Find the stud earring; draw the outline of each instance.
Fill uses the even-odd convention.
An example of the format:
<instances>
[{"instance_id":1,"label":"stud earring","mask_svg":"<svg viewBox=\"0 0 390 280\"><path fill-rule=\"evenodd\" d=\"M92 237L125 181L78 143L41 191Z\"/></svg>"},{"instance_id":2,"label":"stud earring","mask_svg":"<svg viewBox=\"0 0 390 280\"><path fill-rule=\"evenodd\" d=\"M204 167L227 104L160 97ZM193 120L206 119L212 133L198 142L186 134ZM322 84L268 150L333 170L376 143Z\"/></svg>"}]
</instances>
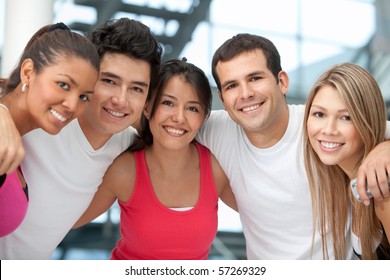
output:
<instances>
[{"instance_id":1,"label":"stud earring","mask_svg":"<svg viewBox=\"0 0 390 280\"><path fill-rule=\"evenodd\" d=\"M22 87L21 91L22 89L22 93L28 92L27 91L27 84L25 83L23 83Z\"/></svg>"}]
</instances>

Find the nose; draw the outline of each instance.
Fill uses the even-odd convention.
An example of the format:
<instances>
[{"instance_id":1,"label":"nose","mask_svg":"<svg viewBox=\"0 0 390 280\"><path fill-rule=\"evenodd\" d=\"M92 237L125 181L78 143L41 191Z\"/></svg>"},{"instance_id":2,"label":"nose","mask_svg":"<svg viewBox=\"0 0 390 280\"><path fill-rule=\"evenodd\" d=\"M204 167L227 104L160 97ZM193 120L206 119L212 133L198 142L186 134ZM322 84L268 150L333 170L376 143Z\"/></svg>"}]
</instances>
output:
<instances>
[{"instance_id":1,"label":"nose","mask_svg":"<svg viewBox=\"0 0 390 280\"><path fill-rule=\"evenodd\" d=\"M78 93L74 93L66 96L66 97L62 104L67 109L68 113L76 114L76 116L78 112L81 107L80 108L80 103L82 102L79 96L81 95Z\"/></svg>"},{"instance_id":2,"label":"nose","mask_svg":"<svg viewBox=\"0 0 390 280\"><path fill-rule=\"evenodd\" d=\"M337 119L333 118L327 118L325 122L326 122L322 130L322 134L323 133L327 135L334 135L338 133L337 126Z\"/></svg>"},{"instance_id":3,"label":"nose","mask_svg":"<svg viewBox=\"0 0 390 280\"><path fill-rule=\"evenodd\" d=\"M177 123L181 124L185 122L185 109L183 108L176 108L173 113L172 118L173 121Z\"/></svg>"},{"instance_id":4,"label":"nose","mask_svg":"<svg viewBox=\"0 0 390 280\"><path fill-rule=\"evenodd\" d=\"M249 98L254 96L254 92L252 88L249 84L245 83L243 85L242 83L240 95L242 99L244 99Z\"/></svg>"},{"instance_id":5,"label":"nose","mask_svg":"<svg viewBox=\"0 0 390 280\"><path fill-rule=\"evenodd\" d=\"M116 94L112 97L112 101L114 105L120 108L123 108L128 106L127 90L122 89Z\"/></svg>"}]
</instances>

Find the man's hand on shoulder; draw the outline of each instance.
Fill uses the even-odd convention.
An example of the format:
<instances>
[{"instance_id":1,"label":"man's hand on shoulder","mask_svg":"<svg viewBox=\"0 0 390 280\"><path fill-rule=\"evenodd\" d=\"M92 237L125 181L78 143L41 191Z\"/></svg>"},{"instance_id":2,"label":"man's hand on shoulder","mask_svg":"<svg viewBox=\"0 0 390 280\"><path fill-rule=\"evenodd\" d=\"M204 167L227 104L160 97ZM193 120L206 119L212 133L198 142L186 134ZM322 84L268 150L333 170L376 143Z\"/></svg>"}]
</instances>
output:
<instances>
[{"instance_id":1,"label":"man's hand on shoulder","mask_svg":"<svg viewBox=\"0 0 390 280\"><path fill-rule=\"evenodd\" d=\"M362 201L365 205L369 205L369 199L366 193L366 183L375 200L380 201L390 196L389 185L388 181L390 174L390 141L388 140L377 145L366 157L361 165L358 170L357 179L357 189Z\"/></svg>"}]
</instances>

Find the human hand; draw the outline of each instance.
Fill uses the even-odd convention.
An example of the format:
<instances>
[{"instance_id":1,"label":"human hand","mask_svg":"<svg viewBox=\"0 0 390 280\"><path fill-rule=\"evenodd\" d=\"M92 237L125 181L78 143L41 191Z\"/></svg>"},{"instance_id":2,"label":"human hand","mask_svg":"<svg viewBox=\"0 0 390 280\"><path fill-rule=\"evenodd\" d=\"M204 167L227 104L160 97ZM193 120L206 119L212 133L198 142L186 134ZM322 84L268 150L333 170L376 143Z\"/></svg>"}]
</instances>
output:
<instances>
[{"instance_id":1,"label":"human hand","mask_svg":"<svg viewBox=\"0 0 390 280\"><path fill-rule=\"evenodd\" d=\"M386 141L377 145L366 157L361 165L358 170L357 179L357 190L362 201L365 205L369 205L370 201L367 195L366 190L366 183L373 196L375 200L379 201L390 196L388 181L388 174L390 174L390 141Z\"/></svg>"},{"instance_id":2,"label":"human hand","mask_svg":"<svg viewBox=\"0 0 390 280\"><path fill-rule=\"evenodd\" d=\"M8 174L15 170L20 164L24 157L25 151L23 146L21 137L10 114L7 110L0 108L0 171L0 175L6 173Z\"/></svg>"}]
</instances>

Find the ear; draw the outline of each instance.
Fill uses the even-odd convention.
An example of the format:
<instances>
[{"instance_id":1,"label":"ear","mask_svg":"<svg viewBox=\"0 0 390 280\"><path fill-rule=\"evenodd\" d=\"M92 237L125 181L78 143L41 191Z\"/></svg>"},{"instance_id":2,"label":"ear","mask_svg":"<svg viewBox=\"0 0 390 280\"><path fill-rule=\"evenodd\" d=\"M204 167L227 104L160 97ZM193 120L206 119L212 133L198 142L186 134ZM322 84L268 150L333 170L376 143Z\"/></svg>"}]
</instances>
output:
<instances>
[{"instance_id":1,"label":"ear","mask_svg":"<svg viewBox=\"0 0 390 280\"><path fill-rule=\"evenodd\" d=\"M144 107L144 111L143 109L145 117L149 120L150 120L150 112L151 108L149 108L150 106L149 107L149 103L150 102L146 101Z\"/></svg>"},{"instance_id":2,"label":"ear","mask_svg":"<svg viewBox=\"0 0 390 280\"><path fill-rule=\"evenodd\" d=\"M23 61L21 65L20 76L22 84L27 84L28 86L31 80L34 72L34 61L33 63L32 59L28 58Z\"/></svg>"},{"instance_id":3,"label":"ear","mask_svg":"<svg viewBox=\"0 0 390 280\"><path fill-rule=\"evenodd\" d=\"M287 92L289 87L289 79L288 74L284 71L283 70L279 72L278 76L279 84L278 84L281 91L283 95L286 95Z\"/></svg>"},{"instance_id":4,"label":"ear","mask_svg":"<svg viewBox=\"0 0 390 280\"><path fill-rule=\"evenodd\" d=\"M221 91L219 89L218 91L218 96L225 110L226 110L224 104L224 102Z\"/></svg>"}]
</instances>

